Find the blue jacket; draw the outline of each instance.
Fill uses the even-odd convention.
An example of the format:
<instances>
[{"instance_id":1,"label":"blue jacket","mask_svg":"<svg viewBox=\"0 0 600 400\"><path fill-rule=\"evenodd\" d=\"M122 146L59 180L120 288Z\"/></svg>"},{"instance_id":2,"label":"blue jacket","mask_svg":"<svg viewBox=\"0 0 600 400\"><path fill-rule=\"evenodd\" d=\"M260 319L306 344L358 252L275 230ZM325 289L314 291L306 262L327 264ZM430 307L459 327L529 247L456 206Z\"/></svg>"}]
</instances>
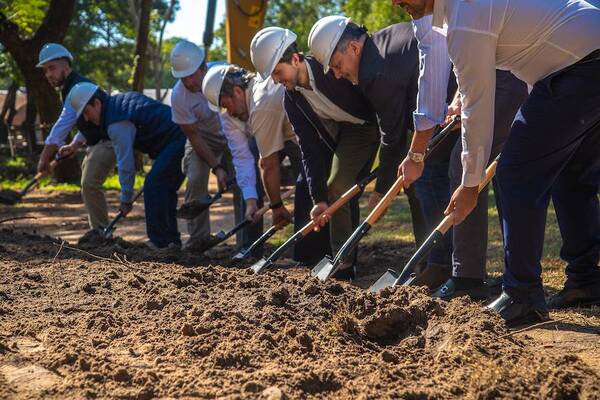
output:
<instances>
[{"instance_id":1,"label":"blue jacket","mask_svg":"<svg viewBox=\"0 0 600 400\"><path fill-rule=\"evenodd\" d=\"M315 203L328 200L327 189L327 179L329 175L332 157L336 147L336 143L327 130L304 96L298 90L286 90L284 105L289 120L298 138L302 153L302 160L311 196ZM322 65L310 55L303 60L309 64L314 77L316 89L323 94L338 107L354 117L370 122L375 124L375 114L369 103L362 95L358 89L345 79L336 79L332 71L324 74Z\"/></svg>"},{"instance_id":2,"label":"blue jacket","mask_svg":"<svg viewBox=\"0 0 600 400\"><path fill-rule=\"evenodd\" d=\"M129 121L136 126L136 135L134 145L135 149L149 155L151 159L155 159L162 149L171 141L184 136L178 125L171 121L171 108L138 92L126 92L106 98L103 103L103 110L102 127L104 131L108 131L108 126L116 122Z\"/></svg>"},{"instance_id":3,"label":"blue jacket","mask_svg":"<svg viewBox=\"0 0 600 400\"><path fill-rule=\"evenodd\" d=\"M100 127L90 122L86 122L81 115L77 120L76 126L85 138L87 144L91 146L96 144L102 140L109 140L109 139L105 131ZM95 83L90 80L80 75L76 72L72 71L65 80L62 87L61 94L63 102L66 101L68 95L73 86L82 82L86 82Z\"/></svg>"}]
</instances>

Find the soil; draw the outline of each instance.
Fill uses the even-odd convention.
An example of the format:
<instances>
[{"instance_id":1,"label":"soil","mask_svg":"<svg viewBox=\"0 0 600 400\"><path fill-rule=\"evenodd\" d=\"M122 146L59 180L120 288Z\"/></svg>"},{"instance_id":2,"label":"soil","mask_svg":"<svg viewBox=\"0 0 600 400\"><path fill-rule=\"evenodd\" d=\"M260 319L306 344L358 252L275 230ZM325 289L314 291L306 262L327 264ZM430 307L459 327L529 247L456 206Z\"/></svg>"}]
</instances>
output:
<instances>
[{"instance_id":1,"label":"soil","mask_svg":"<svg viewBox=\"0 0 600 400\"><path fill-rule=\"evenodd\" d=\"M333 280L323 283L311 278L306 268L275 269L257 277L244 267L223 267L217 251L193 260L174 254L154 254L137 244L119 238L88 248L47 236L42 236L5 229L0 230L0 398L15 399L113 398L130 399L170 398L285 399L316 398L357 399L545 398L568 399L600 399L600 376L597 367L598 346L590 350L590 339L578 341L582 355L552 334L559 324L523 333L508 331L501 320L479 304L460 299L445 303L433 299L421 288L397 288L374 295L357 286ZM389 254L374 248L371 254L405 259L411 249L396 246ZM598 327L589 327L589 334L598 345ZM534 337L546 331L552 339Z\"/></svg>"}]
</instances>

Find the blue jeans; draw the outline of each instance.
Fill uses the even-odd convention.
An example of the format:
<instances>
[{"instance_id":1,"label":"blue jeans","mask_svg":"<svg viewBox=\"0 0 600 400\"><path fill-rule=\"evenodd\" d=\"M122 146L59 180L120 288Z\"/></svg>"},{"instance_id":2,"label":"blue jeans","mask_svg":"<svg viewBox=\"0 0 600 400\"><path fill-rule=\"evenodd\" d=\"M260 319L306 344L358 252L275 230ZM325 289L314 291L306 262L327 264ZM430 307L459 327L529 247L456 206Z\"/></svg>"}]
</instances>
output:
<instances>
[{"instance_id":1,"label":"blue jeans","mask_svg":"<svg viewBox=\"0 0 600 400\"><path fill-rule=\"evenodd\" d=\"M600 284L600 270L598 266L600 247L600 208L598 198L600 176L600 59L570 66L537 82L515 119L498 165L497 178L501 200L505 250L504 290L521 302L545 305L541 276L541 265L547 209L551 196L555 207L562 238L561 257L568 263L566 287L579 287L592 284Z\"/></svg>"},{"instance_id":2,"label":"blue jeans","mask_svg":"<svg viewBox=\"0 0 600 400\"><path fill-rule=\"evenodd\" d=\"M177 199L177 192L184 179L181 167L181 161L184 155L185 137L181 135L167 144L158 155L154 162L150 171L146 177L144 187L144 198L147 234L150 240L158 247L165 247L171 243L181 244L180 235L178 230L176 217Z\"/></svg>"},{"instance_id":3,"label":"blue jeans","mask_svg":"<svg viewBox=\"0 0 600 400\"><path fill-rule=\"evenodd\" d=\"M444 217L443 213L450 199L450 180L448 175L449 161L442 158L425 162L423 173L421 177L416 181L415 186L416 193L421 204L427 233L432 232ZM450 230L433 248L429 254L428 259L428 264L437 264L450 266L452 263L452 233Z\"/></svg>"}]
</instances>

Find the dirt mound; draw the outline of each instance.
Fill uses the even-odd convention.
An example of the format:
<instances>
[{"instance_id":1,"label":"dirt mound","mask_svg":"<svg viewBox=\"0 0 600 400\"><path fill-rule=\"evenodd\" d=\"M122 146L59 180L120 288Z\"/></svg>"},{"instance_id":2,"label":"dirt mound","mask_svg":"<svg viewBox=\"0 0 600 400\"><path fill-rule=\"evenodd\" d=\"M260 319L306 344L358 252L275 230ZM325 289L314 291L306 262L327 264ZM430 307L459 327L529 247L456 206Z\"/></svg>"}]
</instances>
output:
<instances>
[{"instance_id":1,"label":"dirt mound","mask_svg":"<svg viewBox=\"0 0 600 400\"><path fill-rule=\"evenodd\" d=\"M25 249L19 237L0 234L2 240L0 278L0 398L115 398L148 399L156 397L245 398L283 399L308 398L413 399L464 398L599 398L600 379L575 356L557 357L535 350L527 340L510 336L500 320L480 306L460 299L446 304L430 298L422 289L400 288L373 295L357 287L333 281L322 283L311 278L307 270L295 269L273 271L257 277L245 269L224 268L219 266L189 267L166 263L76 259L73 252L64 251L53 261L57 245L31 239ZM31 250L46 251L41 259L22 259L17 253Z\"/></svg>"}]
</instances>

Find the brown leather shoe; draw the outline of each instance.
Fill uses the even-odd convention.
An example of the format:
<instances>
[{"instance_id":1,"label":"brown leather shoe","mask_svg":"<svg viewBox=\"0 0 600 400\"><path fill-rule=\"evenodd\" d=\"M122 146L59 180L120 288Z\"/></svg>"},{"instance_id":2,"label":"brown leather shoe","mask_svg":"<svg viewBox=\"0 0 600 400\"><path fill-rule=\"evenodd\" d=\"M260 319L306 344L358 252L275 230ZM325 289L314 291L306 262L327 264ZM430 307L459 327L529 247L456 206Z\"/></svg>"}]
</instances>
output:
<instances>
[{"instance_id":1,"label":"brown leather shoe","mask_svg":"<svg viewBox=\"0 0 600 400\"><path fill-rule=\"evenodd\" d=\"M547 302L549 308L553 309L557 309L573 307L582 307L600 304L600 285L591 285L586 287L576 288L564 288L559 292L549 298Z\"/></svg>"},{"instance_id":2,"label":"brown leather shoe","mask_svg":"<svg viewBox=\"0 0 600 400\"><path fill-rule=\"evenodd\" d=\"M418 274L411 283L412 286L427 286L431 290L435 290L451 278L452 271L452 267L449 265L433 264L429 264L423 271Z\"/></svg>"}]
</instances>

